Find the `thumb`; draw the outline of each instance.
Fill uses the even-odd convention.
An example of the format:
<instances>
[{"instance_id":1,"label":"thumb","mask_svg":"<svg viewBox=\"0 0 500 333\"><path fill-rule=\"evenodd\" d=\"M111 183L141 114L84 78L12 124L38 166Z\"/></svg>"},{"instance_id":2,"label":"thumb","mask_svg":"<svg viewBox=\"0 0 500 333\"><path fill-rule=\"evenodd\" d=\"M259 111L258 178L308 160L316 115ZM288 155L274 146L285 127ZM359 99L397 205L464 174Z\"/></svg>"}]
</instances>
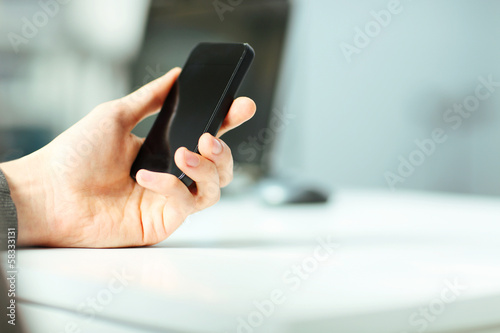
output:
<instances>
[{"instance_id":1,"label":"thumb","mask_svg":"<svg viewBox=\"0 0 500 333\"><path fill-rule=\"evenodd\" d=\"M161 77L149 83L130 94L120 99L120 103L123 105L122 120L124 125L128 130L132 130L141 120L154 113L159 111L168 93L175 82L181 71L181 68L175 67Z\"/></svg>"}]
</instances>

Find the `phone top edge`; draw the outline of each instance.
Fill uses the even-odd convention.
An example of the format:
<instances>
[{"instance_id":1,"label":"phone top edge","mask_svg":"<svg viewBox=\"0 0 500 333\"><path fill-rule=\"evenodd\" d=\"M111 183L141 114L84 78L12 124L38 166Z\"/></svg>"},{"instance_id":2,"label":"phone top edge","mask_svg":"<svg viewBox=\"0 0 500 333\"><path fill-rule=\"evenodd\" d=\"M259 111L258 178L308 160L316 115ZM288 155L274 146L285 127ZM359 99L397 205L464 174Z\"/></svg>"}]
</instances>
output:
<instances>
[{"instance_id":1,"label":"phone top edge","mask_svg":"<svg viewBox=\"0 0 500 333\"><path fill-rule=\"evenodd\" d=\"M252 61L255 56L255 52L252 46L248 43L244 43L243 45L245 46L245 50L246 52L244 53L250 53L250 54L252 58Z\"/></svg>"},{"instance_id":2,"label":"phone top edge","mask_svg":"<svg viewBox=\"0 0 500 333\"><path fill-rule=\"evenodd\" d=\"M234 62L238 62L239 58L246 54L251 54L253 59L254 52L253 48L247 43L217 43L203 42L196 45L190 53L183 67L185 67L190 64L202 63L205 64L219 64L219 58L233 59ZM227 58L230 53L231 57Z\"/></svg>"}]
</instances>

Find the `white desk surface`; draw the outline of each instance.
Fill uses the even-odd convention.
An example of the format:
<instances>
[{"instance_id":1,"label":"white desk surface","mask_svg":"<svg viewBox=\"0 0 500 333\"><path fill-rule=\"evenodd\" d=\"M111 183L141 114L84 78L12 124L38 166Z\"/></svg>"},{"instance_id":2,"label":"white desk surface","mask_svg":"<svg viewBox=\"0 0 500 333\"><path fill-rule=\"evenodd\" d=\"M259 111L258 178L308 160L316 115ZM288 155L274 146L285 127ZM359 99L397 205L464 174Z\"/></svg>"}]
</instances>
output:
<instances>
[{"instance_id":1,"label":"white desk surface","mask_svg":"<svg viewBox=\"0 0 500 333\"><path fill-rule=\"evenodd\" d=\"M224 199L214 207L191 217L166 241L154 247L126 249L25 249L18 252L18 294L28 327L34 332L72 332L71 325L76 325L76 332L317 332L367 333L414 332L423 328L410 320L411 315L436 301L447 287L446 281L457 282L466 287L453 302L445 303L440 314L427 321L426 332L453 332L459 328L467 332L500 333L500 199L410 192L344 190L337 193L328 204L267 208L251 197L240 199ZM330 256L297 285L283 278L292 267L311 259L319 238L330 239L339 245ZM259 325L254 301L270 300L271 291L282 290L285 300ZM102 301L92 317L76 310L83 301L100 295ZM112 294L108 291L116 272L126 272L131 278L120 292ZM239 317L247 321L253 315L254 325L243 329L239 324Z\"/></svg>"}]
</instances>

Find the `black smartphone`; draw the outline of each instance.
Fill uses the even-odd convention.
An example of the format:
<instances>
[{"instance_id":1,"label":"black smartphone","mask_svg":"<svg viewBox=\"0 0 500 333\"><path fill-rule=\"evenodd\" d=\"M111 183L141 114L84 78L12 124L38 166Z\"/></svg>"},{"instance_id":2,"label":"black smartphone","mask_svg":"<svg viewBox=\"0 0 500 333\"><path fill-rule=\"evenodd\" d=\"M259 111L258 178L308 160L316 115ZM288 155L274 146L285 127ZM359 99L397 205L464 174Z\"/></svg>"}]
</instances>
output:
<instances>
[{"instance_id":1,"label":"black smartphone","mask_svg":"<svg viewBox=\"0 0 500 333\"><path fill-rule=\"evenodd\" d=\"M174 154L178 148L184 147L198 154L198 141L202 134L207 132L216 135L231 106L240 85L253 60L255 53L251 46L246 43L200 43L192 51L177 80L172 87L157 118L152 127L131 168L131 176L135 179L137 173L141 168L156 172L170 173L178 177L187 187L194 182L188 177L175 165Z\"/></svg>"}]
</instances>

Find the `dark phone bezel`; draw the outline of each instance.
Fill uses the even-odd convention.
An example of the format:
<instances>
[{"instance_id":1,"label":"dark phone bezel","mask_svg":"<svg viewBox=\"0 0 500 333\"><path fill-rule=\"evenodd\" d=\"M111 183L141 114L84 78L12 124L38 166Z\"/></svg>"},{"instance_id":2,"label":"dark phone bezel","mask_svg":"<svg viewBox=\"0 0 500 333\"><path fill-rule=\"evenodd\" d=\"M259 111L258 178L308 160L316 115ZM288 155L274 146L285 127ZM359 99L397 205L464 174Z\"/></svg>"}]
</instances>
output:
<instances>
[{"instance_id":1,"label":"dark phone bezel","mask_svg":"<svg viewBox=\"0 0 500 333\"><path fill-rule=\"evenodd\" d=\"M191 52L186 62L185 67L191 64L200 64L213 65L230 63L229 59L226 61L218 61L218 58L210 58L210 48L237 47L243 47L239 60L229 80L212 113L207 118L207 123L203 132L195 134L199 137L207 132L213 135L216 135L225 118L234 99L236 93L241 83L253 60L255 53L252 47L247 43L199 43ZM160 172L170 173L176 176L188 187L192 185L193 181L182 172L175 164L173 157L174 152L169 151L169 147L165 147L164 156L152 156L159 153L154 154L148 149L149 145L152 140L163 140L160 138L152 138L153 129L158 130L160 116L164 115L159 115L148 135L135 160L131 167L130 175L135 181L137 172L141 169L145 169ZM176 97L170 96L178 93L179 87L178 88L182 72L166 98L160 113L169 112L169 117L174 118L177 111L178 103L173 101ZM153 158L160 158L170 159L164 168L159 168L152 162ZM166 137L167 126L160 128L160 132ZM186 147L199 154L197 144L196 147Z\"/></svg>"}]
</instances>

